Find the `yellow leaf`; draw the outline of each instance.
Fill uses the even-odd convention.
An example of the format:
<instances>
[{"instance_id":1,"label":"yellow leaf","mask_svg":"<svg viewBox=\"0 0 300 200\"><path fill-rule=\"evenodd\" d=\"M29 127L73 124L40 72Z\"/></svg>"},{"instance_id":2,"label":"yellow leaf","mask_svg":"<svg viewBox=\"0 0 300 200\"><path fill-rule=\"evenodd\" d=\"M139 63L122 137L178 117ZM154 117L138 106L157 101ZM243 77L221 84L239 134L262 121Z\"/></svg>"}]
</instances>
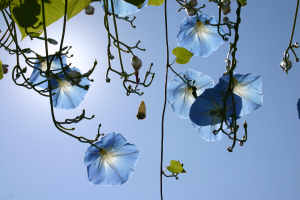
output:
<instances>
[{"instance_id":1,"label":"yellow leaf","mask_svg":"<svg viewBox=\"0 0 300 200\"><path fill-rule=\"evenodd\" d=\"M161 6L164 2L164 0L149 0L148 3L148 5L153 6Z\"/></svg>"},{"instance_id":2,"label":"yellow leaf","mask_svg":"<svg viewBox=\"0 0 300 200\"><path fill-rule=\"evenodd\" d=\"M186 173L186 172L183 167L183 164L179 162L181 161L172 160L171 159L170 164L171 165L167 166L167 170L171 172L172 173L177 174L182 173Z\"/></svg>"},{"instance_id":3,"label":"yellow leaf","mask_svg":"<svg viewBox=\"0 0 300 200\"><path fill-rule=\"evenodd\" d=\"M192 53L186 49L182 47L177 47L175 48L174 48L172 52L176 57L176 63L180 64L184 64L188 63L193 55L193 53Z\"/></svg>"}]
</instances>

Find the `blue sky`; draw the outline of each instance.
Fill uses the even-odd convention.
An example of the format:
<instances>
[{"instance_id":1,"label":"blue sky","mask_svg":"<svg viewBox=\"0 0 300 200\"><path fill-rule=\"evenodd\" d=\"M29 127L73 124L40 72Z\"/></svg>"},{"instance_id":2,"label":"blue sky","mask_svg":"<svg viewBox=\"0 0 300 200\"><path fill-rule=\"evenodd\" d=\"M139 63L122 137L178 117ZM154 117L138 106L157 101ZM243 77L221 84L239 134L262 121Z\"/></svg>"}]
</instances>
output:
<instances>
[{"instance_id":1,"label":"blue sky","mask_svg":"<svg viewBox=\"0 0 300 200\"><path fill-rule=\"evenodd\" d=\"M129 24L119 23L121 39L133 44L139 38L147 51L139 56L143 59L144 67L154 61L153 70L157 73L152 86L144 90L144 96L126 96L118 77L113 75L111 84L105 83L106 60L106 35L103 25L103 11L97 6L95 16L87 16L82 13L70 20L67 26L66 44L72 44L75 57L68 62L86 72L97 58L99 64L93 76L95 81L79 108L71 112L57 110L57 116L66 118L80 113L82 108L86 108L88 114L96 114L96 120L81 123L76 132L77 134L91 137L96 134L98 123L102 122L103 132L118 132L123 134L131 143L135 143L141 152L135 172L125 185L114 187L105 187L89 183L83 160L84 154L88 146L62 134L54 128L51 119L48 100L28 90L15 86L8 75L0 83L1 96L0 183L0 200L36 200L71 199L75 200L100 198L105 199L138 199L148 200L159 199L160 116L162 111L163 84L165 61L163 18L163 7L147 7L137 14L137 30L128 30ZM282 72L279 66L284 50L288 44L296 1L267 1L249 2L243 11L237 57L238 61L237 72L262 75L264 83L264 106L244 119L248 121L249 138L244 147L237 147L232 154L225 150L231 142L224 137L222 141L210 144L202 140L188 122L180 119L167 106L166 124L165 167L172 158L184 162L187 173L178 180L168 179L164 181L165 199L177 200L181 199L234 200L260 200L265 199L280 200L284 199L293 200L298 199L300 192L300 159L299 155L300 125L297 110L297 102L300 97L299 86L299 63L294 65L288 76ZM199 70L217 80L224 71L224 59L229 45L224 45L208 58L193 57L189 64L174 67L179 71L183 71L188 67ZM169 37L171 50L176 47L176 37L180 23L183 19L185 13L177 13L177 4L173 1L169 1ZM136 118L137 108L141 100L145 101L147 108L147 119L140 122ZM61 20L49 27L49 35L58 39L62 25ZM0 49L0 55L2 62L15 65L15 58ZM43 44L25 39L21 46L29 46L43 52ZM216 15L217 10L209 5L206 10L208 14ZM295 41L300 41L298 26L295 36ZM59 47L52 46L50 50L54 51ZM127 58L127 67L131 67ZM170 72L170 80L174 76Z\"/></svg>"}]
</instances>

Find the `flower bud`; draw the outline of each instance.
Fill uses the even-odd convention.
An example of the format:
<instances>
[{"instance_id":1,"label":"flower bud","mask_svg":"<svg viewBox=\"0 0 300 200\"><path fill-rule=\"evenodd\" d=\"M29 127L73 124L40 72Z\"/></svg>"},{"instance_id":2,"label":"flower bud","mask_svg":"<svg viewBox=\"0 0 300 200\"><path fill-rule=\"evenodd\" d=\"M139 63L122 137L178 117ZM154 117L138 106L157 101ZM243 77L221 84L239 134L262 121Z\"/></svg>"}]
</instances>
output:
<instances>
[{"instance_id":1,"label":"flower bud","mask_svg":"<svg viewBox=\"0 0 300 200\"><path fill-rule=\"evenodd\" d=\"M136 72L138 72L142 65L142 63L141 59L140 59L136 56L135 55L132 57L131 64Z\"/></svg>"},{"instance_id":2,"label":"flower bud","mask_svg":"<svg viewBox=\"0 0 300 200\"><path fill-rule=\"evenodd\" d=\"M281 67L283 71L287 73L292 67L292 62L289 60L285 60L283 59L280 64L280 68Z\"/></svg>"},{"instance_id":3,"label":"flower bud","mask_svg":"<svg viewBox=\"0 0 300 200\"><path fill-rule=\"evenodd\" d=\"M85 8L85 14L88 15L93 15L95 10L95 8L94 7L89 5L89 6Z\"/></svg>"},{"instance_id":4,"label":"flower bud","mask_svg":"<svg viewBox=\"0 0 300 200\"><path fill-rule=\"evenodd\" d=\"M141 120L145 119L146 115L146 110L145 103L143 100L140 104L137 115L137 119L140 120Z\"/></svg>"}]
</instances>

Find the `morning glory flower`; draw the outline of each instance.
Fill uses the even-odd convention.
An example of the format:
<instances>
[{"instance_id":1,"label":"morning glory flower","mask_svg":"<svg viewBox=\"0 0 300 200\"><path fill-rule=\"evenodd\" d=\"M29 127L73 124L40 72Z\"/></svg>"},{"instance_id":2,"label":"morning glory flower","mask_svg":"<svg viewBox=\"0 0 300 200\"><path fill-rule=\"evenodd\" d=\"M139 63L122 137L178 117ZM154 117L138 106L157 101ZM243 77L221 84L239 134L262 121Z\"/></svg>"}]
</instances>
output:
<instances>
[{"instance_id":1,"label":"morning glory flower","mask_svg":"<svg viewBox=\"0 0 300 200\"><path fill-rule=\"evenodd\" d=\"M234 113L233 107L232 96L233 95L235 106L235 114L238 119L242 106L242 102L240 97L234 94L230 94L227 99L225 106L226 106L226 111L224 108L224 103L225 95L226 91L219 90L219 88L215 87L214 88L206 89L196 100L192 105L190 111L190 118L192 122L200 126L210 126L219 124L223 119L229 120Z\"/></svg>"},{"instance_id":2,"label":"morning glory flower","mask_svg":"<svg viewBox=\"0 0 300 200\"><path fill-rule=\"evenodd\" d=\"M193 89L191 86L194 86L196 89L196 96L198 96L203 93L205 89L209 88L214 86L214 82L213 79L206 75L198 71L191 69L189 69L184 72L179 74L187 80L189 80L191 85L190 86L186 83L177 76L171 81L168 84L168 88L167 95L168 102L171 106L172 109L180 118L187 119L189 118L189 111L192 104L195 100L195 96L193 94Z\"/></svg>"},{"instance_id":3,"label":"morning glory flower","mask_svg":"<svg viewBox=\"0 0 300 200\"><path fill-rule=\"evenodd\" d=\"M95 184L110 185L120 185L128 181L130 175L134 170L135 166L138 156L139 152L134 144L128 143L126 139L120 134L116 133L110 133L102 137L100 141L94 144L102 150L100 150L94 146L90 146L87 150L85 155L84 162L87 168L88 177L89 181Z\"/></svg>"},{"instance_id":4,"label":"morning glory flower","mask_svg":"<svg viewBox=\"0 0 300 200\"><path fill-rule=\"evenodd\" d=\"M240 116L244 116L251 113L252 112L262 106L263 102L263 88L262 79L260 76L256 76L251 74L235 74L234 77L234 86L233 93L241 97L242 103L242 108L240 114ZM219 82L216 87L223 88L221 89L225 90L228 88L230 76L229 75L225 75L220 78Z\"/></svg>"},{"instance_id":5,"label":"morning glory flower","mask_svg":"<svg viewBox=\"0 0 300 200\"><path fill-rule=\"evenodd\" d=\"M37 86L43 89L49 88L48 87L48 82L46 77L42 76L40 72L46 72L47 68L47 63L45 58L44 60L40 60L39 62L34 65L34 68L30 77L29 80L32 84L37 84L41 82L42 82L44 83L42 83ZM53 60L51 64L50 69L53 70L61 71L61 65L60 60L58 56L49 56L49 61ZM62 60L63 66L66 66L66 56L61 56ZM46 81L44 82L42 81Z\"/></svg>"},{"instance_id":6,"label":"morning glory flower","mask_svg":"<svg viewBox=\"0 0 300 200\"><path fill-rule=\"evenodd\" d=\"M119 16L120 17L124 17L132 15L139 11L142 8L147 5L146 1L142 4L140 8L123 0L112 0L114 5L114 11L115 15ZM109 13L113 13L112 11L111 0L107 0L108 2L108 9ZM104 0L103 0L100 3L102 4L103 10L104 8Z\"/></svg>"},{"instance_id":7,"label":"morning glory flower","mask_svg":"<svg viewBox=\"0 0 300 200\"><path fill-rule=\"evenodd\" d=\"M72 109L77 107L82 101L87 92L88 87L90 83L90 81L85 77L82 78L79 69L75 68L71 68L67 70L67 76L66 78L63 72L59 74L57 79L53 79L51 80L52 92L53 96L52 99L54 107L64 109ZM72 81L67 78L68 77L68 76L72 78L73 79L73 82ZM87 87L87 89L78 86L79 85L85 87ZM78 85L74 84L74 80Z\"/></svg>"},{"instance_id":8,"label":"morning glory flower","mask_svg":"<svg viewBox=\"0 0 300 200\"><path fill-rule=\"evenodd\" d=\"M177 38L178 45L185 48L190 51L195 55L203 57L207 57L219 48L224 42L222 38L218 33L218 29L217 26L213 26L208 24L217 24L217 23L214 17L210 17L205 14L198 14L198 15L186 17L183 22L180 26L180 29ZM220 27L220 32L223 33L223 31Z\"/></svg>"}]
</instances>

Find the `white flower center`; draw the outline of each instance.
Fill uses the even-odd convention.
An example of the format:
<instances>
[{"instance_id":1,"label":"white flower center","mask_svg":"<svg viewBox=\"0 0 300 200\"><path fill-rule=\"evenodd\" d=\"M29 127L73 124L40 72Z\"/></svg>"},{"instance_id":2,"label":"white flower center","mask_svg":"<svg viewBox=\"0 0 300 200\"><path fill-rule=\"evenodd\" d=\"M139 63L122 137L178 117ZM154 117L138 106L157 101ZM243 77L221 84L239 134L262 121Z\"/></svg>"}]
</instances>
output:
<instances>
[{"instance_id":1,"label":"white flower center","mask_svg":"<svg viewBox=\"0 0 300 200\"><path fill-rule=\"evenodd\" d=\"M103 157L103 159L104 163L110 165L116 162L117 159L114 153L107 151L103 149L99 151L101 152L100 153Z\"/></svg>"},{"instance_id":2,"label":"white flower center","mask_svg":"<svg viewBox=\"0 0 300 200\"><path fill-rule=\"evenodd\" d=\"M201 21L197 21L195 27L195 32L197 33L198 37L202 38L206 38L210 32L210 31L205 24L204 25Z\"/></svg>"},{"instance_id":3,"label":"white flower center","mask_svg":"<svg viewBox=\"0 0 300 200\"><path fill-rule=\"evenodd\" d=\"M68 92L72 87L72 86L68 81L64 80L58 80L59 88L60 88L62 92Z\"/></svg>"},{"instance_id":4,"label":"white flower center","mask_svg":"<svg viewBox=\"0 0 300 200\"><path fill-rule=\"evenodd\" d=\"M245 87L245 85L238 83L234 86L233 93L241 97L243 97L247 96L247 87Z\"/></svg>"}]
</instances>

